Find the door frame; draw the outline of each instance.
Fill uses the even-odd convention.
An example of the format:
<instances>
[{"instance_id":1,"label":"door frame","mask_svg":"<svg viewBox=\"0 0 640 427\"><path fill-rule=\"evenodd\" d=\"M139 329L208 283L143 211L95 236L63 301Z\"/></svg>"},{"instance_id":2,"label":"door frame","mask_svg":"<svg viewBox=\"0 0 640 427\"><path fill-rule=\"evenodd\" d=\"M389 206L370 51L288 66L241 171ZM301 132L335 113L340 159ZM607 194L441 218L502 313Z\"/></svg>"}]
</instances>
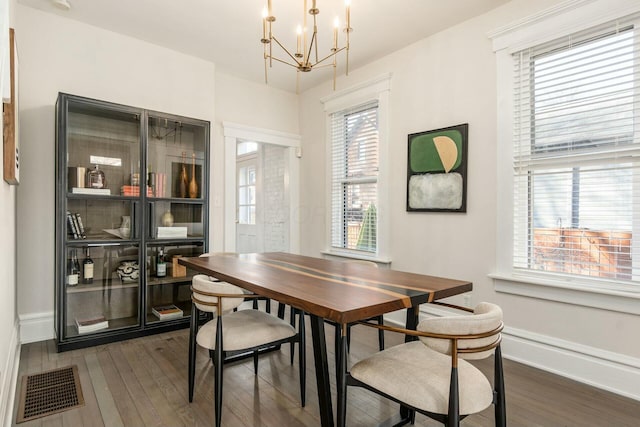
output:
<instances>
[{"instance_id":1,"label":"door frame","mask_svg":"<svg viewBox=\"0 0 640 427\"><path fill-rule=\"evenodd\" d=\"M246 140L286 147L285 158L285 195L289 201L289 252L296 254L300 252L299 185L300 174L299 161L301 154L301 139L300 135L224 121L222 123L224 139L225 176L224 197L224 251L235 252L236 248L236 208L237 146L238 140Z\"/></svg>"}]
</instances>

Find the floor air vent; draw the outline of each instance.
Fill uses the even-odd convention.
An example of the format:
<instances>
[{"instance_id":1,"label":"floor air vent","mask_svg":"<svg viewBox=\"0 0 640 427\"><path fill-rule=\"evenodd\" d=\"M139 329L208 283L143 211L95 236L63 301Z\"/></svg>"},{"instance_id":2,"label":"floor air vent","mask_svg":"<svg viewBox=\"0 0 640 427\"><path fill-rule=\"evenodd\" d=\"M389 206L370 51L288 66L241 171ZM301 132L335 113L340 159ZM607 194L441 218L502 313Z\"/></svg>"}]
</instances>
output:
<instances>
[{"instance_id":1,"label":"floor air vent","mask_svg":"<svg viewBox=\"0 0 640 427\"><path fill-rule=\"evenodd\" d=\"M76 364L72 366L56 369L41 373L23 376L17 418L16 422L19 423L46 416L84 405L84 401Z\"/></svg>"}]
</instances>

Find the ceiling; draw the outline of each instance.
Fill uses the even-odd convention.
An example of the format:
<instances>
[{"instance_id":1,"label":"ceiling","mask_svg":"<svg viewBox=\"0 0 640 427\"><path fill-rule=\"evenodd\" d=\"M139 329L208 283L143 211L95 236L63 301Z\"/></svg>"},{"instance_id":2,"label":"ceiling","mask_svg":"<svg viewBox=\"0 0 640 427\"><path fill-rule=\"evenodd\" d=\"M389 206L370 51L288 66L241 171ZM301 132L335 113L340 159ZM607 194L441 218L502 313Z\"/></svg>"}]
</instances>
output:
<instances>
[{"instance_id":1,"label":"ceiling","mask_svg":"<svg viewBox=\"0 0 640 427\"><path fill-rule=\"evenodd\" d=\"M217 70L256 82L264 82L263 46L260 42L262 30L261 15L267 0L68 0L72 8L67 11L59 9L49 0L18 0L19 3L108 30L126 35L216 63ZM351 39L349 57L349 69L355 69L407 45L504 4L510 0L351 0ZM304 0L272 0L273 15L277 17L272 31L289 49L295 49L295 28L302 20ZM344 0L317 0L318 22L319 57L326 56L332 42L332 28L334 17L338 16L343 27L345 21ZM296 69L275 62L269 70L269 84L287 91L296 91ZM315 69L309 73L300 73L300 87L301 91L332 79L331 68ZM345 56L341 53L338 57L338 73L345 73ZM307 0L309 9L312 0Z\"/></svg>"}]
</instances>

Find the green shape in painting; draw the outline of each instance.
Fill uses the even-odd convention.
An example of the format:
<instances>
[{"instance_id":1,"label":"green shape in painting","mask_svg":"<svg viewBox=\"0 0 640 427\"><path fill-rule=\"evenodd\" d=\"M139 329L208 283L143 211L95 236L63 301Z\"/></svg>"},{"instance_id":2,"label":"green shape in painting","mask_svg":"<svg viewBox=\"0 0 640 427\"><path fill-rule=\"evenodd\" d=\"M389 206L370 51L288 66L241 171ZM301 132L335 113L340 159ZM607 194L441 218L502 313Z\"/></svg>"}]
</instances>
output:
<instances>
[{"instance_id":1,"label":"green shape in painting","mask_svg":"<svg viewBox=\"0 0 640 427\"><path fill-rule=\"evenodd\" d=\"M444 136L448 137L456 143L457 151L457 159L451 170L452 171L458 168L462 161L462 134L456 130L447 130L444 131L419 135L412 138L409 149L410 168L413 173L444 172L445 170L433 141L433 137Z\"/></svg>"}]
</instances>

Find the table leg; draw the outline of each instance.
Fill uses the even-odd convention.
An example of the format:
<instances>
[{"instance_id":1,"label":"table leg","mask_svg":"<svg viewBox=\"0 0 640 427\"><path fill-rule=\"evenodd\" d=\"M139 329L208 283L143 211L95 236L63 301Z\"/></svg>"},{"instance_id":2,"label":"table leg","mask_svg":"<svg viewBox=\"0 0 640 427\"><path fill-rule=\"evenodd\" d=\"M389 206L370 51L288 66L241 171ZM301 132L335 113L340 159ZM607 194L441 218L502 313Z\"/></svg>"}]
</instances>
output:
<instances>
[{"instance_id":1,"label":"table leg","mask_svg":"<svg viewBox=\"0 0 640 427\"><path fill-rule=\"evenodd\" d=\"M324 320L317 316L311 314L310 318L312 333L313 344L317 386L321 423L322 427L333 427L334 423L328 366L327 355L326 342L324 330Z\"/></svg>"},{"instance_id":2,"label":"table leg","mask_svg":"<svg viewBox=\"0 0 640 427\"><path fill-rule=\"evenodd\" d=\"M416 329L419 322L419 307L411 307L407 309L406 318L406 329L412 330ZM412 341L417 340L417 337L412 336L408 335L405 335L405 342L408 342Z\"/></svg>"},{"instance_id":3,"label":"table leg","mask_svg":"<svg viewBox=\"0 0 640 427\"><path fill-rule=\"evenodd\" d=\"M340 330L339 349L339 358L336 356L336 362L338 366L337 387L337 423L338 427L345 427L346 419L346 396L347 392L346 381L347 359L348 355L347 350L347 337L348 329L346 324L337 324L335 328Z\"/></svg>"}]
</instances>

